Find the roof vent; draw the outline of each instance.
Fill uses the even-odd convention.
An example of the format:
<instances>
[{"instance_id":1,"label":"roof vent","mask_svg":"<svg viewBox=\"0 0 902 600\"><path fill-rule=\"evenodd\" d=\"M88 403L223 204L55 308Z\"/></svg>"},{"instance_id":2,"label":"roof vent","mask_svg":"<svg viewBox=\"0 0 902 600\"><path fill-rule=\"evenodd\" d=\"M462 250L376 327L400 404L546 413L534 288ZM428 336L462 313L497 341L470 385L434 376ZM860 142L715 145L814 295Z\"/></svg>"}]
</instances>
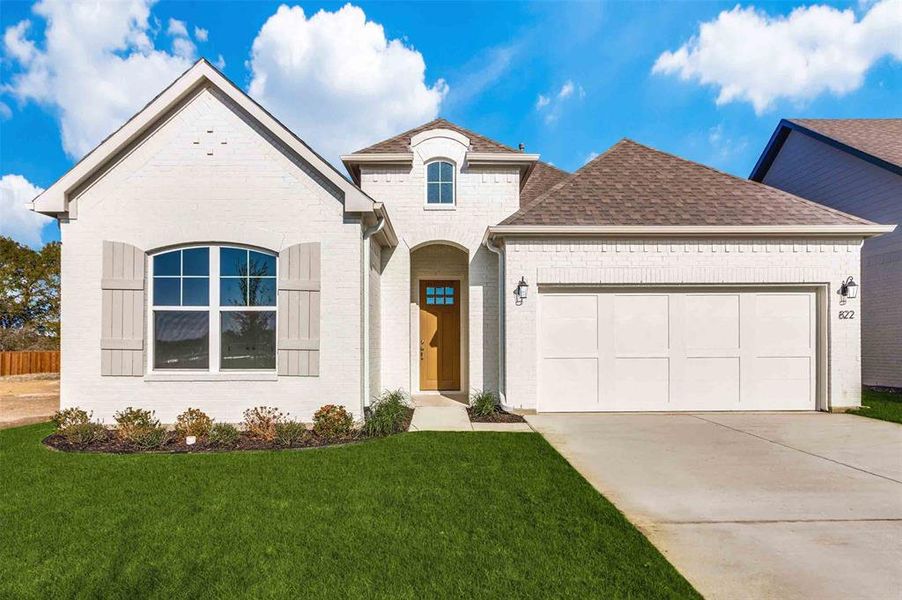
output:
<instances>
[{"instance_id":1,"label":"roof vent","mask_svg":"<svg viewBox=\"0 0 902 600\"><path fill-rule=\"evenodd\" d=\"M525 152L525 144L521 142L518 147L520 152L522 153Z\"/></svg>"}]
</instances>

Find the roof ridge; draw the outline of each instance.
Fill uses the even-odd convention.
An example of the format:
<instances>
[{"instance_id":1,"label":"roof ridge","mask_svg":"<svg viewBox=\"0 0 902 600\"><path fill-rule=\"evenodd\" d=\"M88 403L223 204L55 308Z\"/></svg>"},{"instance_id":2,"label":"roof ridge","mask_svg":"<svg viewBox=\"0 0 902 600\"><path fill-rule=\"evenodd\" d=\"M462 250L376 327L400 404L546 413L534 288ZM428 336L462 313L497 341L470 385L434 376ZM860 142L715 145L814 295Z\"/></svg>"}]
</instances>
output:
<instances>
[{"instance_id":1,"label":"roof ridge","mask_svg":"<svg viewBox=\"0 0 902 600\"><path fill-rule=\"evenodd\" d=\"M863 224L871 224L872 222L857 216L832 208L760 182L740 177L699 162L693 161L679 156L635 141L624 137L622 141L626 141L651 151L677 160L692 166L701 167L716 174L725 176L743 183L752 184L766 188L767 190L775 192L795 202L810 206L828 213L853 219Z\"/></svg>"},{"instance_id":2,"label":"roof ridge","mask_svg":"<svg viewBox=\"0 0 902 600\"><path fill-rule=\"evenodd\" d=\"M353 154L363 154L377 147L395 141L403 140L409 146L410 138L417 133L429 130L431 125L445 124L471 138L471 142L475 138L511 152L518 152L514 148L489 137L462 126L444 117L439 116L431 120L389 137L378 141L363 148L350 153Z\"/></svg>"}]
</instances>

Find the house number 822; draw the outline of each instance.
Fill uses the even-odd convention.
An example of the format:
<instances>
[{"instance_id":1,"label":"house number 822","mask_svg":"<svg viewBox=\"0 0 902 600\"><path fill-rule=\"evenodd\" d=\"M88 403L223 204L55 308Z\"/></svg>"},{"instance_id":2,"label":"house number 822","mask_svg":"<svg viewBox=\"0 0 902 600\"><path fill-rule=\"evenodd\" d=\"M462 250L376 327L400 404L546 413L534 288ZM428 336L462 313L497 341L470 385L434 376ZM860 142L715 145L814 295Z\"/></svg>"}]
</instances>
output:
<instances>
[{"instance_id":1,"label":"house number 822","mask_svg":"<svg viewBox=\"0 0 902 600\"><path fill-rule=\"evenodd\" d=\"M839 319L843 320L848 319L854 319L855 317L855 311L853 310L840 310L839 313Z\"/></svg>"}]
</instances>

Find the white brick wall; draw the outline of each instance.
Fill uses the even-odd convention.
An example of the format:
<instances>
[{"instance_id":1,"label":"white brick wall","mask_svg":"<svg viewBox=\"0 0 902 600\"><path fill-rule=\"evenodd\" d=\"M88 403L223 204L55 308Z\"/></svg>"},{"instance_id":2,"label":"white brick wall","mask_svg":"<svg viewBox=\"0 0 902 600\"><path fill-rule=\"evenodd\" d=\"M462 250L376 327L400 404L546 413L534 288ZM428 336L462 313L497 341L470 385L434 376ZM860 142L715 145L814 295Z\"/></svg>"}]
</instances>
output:
<instances>
[{"instance_id":1,"label":"white brick wall","mask_svg":"<svg viewBox=\"0 0 902 600\"><path fill-rule=\"evenodd\" d=\"M512 290L523 275L530 283L530 294L522 305L516 307L512 293L506 299L506 402L513 407L533 410L536 405L536 380L538 364L536 308L538 303L538 286L557 284L621 284L625 285L686 284L828 284L828 396L830 407L860 406L860 320L839 320L837 289L849 274L859 280L860 241L834 240L572 240L542 241L509 239L506 243L506 289ZM843 309L859 310L858 300L850 300Z\"/></svg>"},{"instance_id":2,"label":"white brick wall","mask_svg":"<svg viewBox=\"0 0 902 600\"><path fill-rule=\"evenodd\" d=\"M152 409L163 422L170 422L188 406L200 408L219 421L240 421L243 409L260 404L274 405L300 419L309 420L316 408L327 403L343 404L360 415L361 368L361 225L352 219L344 220L341 202L315 181L316 173L277 148L210 91L202 91L108 172L83 188L75 201L78 218L62 224L62 354L61 405L85 407L109 423L114 411L129 405ZM150 382L138 377L100 377L101 252L103 240L123 241L148 251L171 245L204 242L248 244L276 251L302 241L322 242L321 372L319 377L283 377L275 381Z\"/></svg>"},{"instance_id":3,"label":"white brick wall","mask_svg":"<svg viewBox=\"0 0 902 600\"><path fill-rule=\"evenodd\" d=\"M411 251L421 246L436 242L448 244L466 250L468 263L467 282L468 309L464 319L467 362L461 366L466 376L464 387L497 390L497 258L480 245L486 226L497 224L519 208L519 172L514 168L469 168L464 162L466 147L448 137L435 137L414 146L414 163L411 168L362 167L361 186L371 197L385 203L400 240L399 248L383 252L382 295L382 385L387 388L418 389L418 353L414 351L418 342L418 309L412 296ZM425 164L438 156L456 163L456 206L454 210L430 210L425 205ZM450 275L455 266L449 264L446 271L438 264L431 270L437 275Z\"/></svg>"}]
</instances>

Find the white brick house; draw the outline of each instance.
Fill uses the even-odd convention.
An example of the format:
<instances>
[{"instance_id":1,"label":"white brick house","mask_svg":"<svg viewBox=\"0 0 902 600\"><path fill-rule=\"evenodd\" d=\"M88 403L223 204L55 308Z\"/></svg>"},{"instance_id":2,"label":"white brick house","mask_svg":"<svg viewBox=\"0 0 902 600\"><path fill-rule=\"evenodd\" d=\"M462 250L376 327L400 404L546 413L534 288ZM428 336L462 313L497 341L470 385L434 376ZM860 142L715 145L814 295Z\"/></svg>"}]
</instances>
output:
<instances>
[{"instance_id":1,"label":"white brick house","mask_svg":"<svg viewBox=\"0 0 902 600\"><path fill-rule=\"evenodd\" d=\"M165 423L191 405L222 421L239 421L244 408L267 403L307 420L322 403L344 404L359 418L371 397L386 388L402 388L414 394L496 390L507 407L526 410L832 409L859 404L860 356L858 320L847 318L857 300L839 306L841 283L858 277L861 240L890 229L624 141L571 176L527 155L440 119L342 158L352 177L348 180L205 61L200 61L39 197L32 208L59 218L62 234L62 406L82 406L104 420L128 404L153 409Z\"/></svg>"}]
</instances>

